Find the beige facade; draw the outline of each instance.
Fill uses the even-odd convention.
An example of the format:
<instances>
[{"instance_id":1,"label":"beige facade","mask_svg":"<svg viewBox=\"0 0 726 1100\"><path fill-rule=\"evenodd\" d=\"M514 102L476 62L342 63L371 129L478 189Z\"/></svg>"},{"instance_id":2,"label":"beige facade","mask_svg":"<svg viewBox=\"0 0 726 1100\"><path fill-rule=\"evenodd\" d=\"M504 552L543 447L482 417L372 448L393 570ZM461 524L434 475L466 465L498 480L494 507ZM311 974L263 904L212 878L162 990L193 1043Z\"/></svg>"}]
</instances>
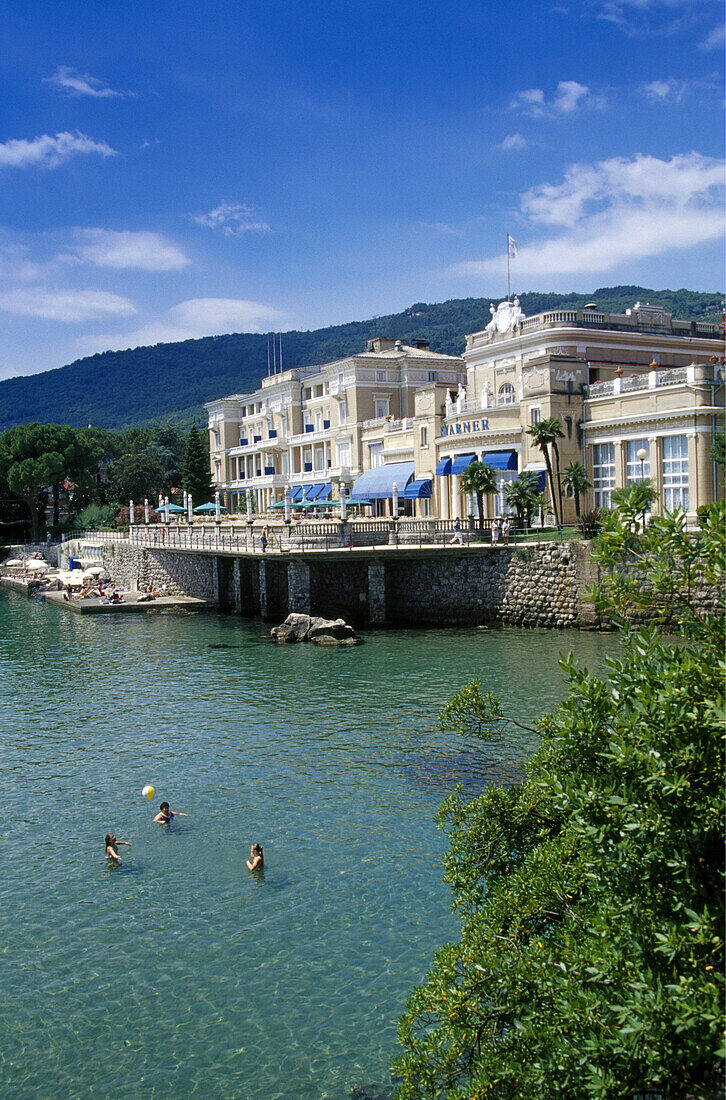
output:
<instances>
[{"instance_id":1,"label":"beige facade","mask_svg":"<svg viewBox=\"0 0 726 1100\"><path fill-rule=\"evenodd\" d=\"M244 495L251 490L259 512L282 500L284 490L327 486L323 496L338 497L341 486L365 496L370 472L384 466L373 502L377 514L391 514L394 491L406 513L452 520L474 514L475 502L461 493L460 473L474 457L496 468L499 492L486 500L487 516L506 513L505 485L523 471L537 472L544 490L545 462L526 429L549 417L559 418L564 435L559 444L561 470L573 461L584 463L591 486L585 507L608 505L613 489L644 476L651 477L659 495L654 510L683 507L694 522L696 509L723 491L710 453L714 432L723 428L723 342L716 324L679 321L661 309L639 303L619 316L596 309L548 311L526 318L516 300L499 304L485 329L467 337L463 358L434 354L424 341L410 345L378 337L360 354L323 365L295 369L267 377L255 393L232 396L208 403L212 474L228 508L244 507ZM575 519L573 502L565 500L565 520ZM644 449L647 461L636 458Z\"/></svg>"},{"instance_id":2,"label":"beige facade","mask_svg":"<svg viewBox=\"0 0 726 1100\"><path fill-rule=\"evenodd\" d=\"M247 490L253 493L256 510L261 511L282 500L285 489L308 489L325 483L334 499L343 485L348 493L361 473L382 464L413 459L413 421L416 413L417 391L425 389L437 395L442 411L447 391L458 386L465 377L463 359L431 352L425 340L408 346L394 339L374 338L363 353L323 365L292 369L263 379L261 387L253 393L236 395L208 403L212 477L229 509L243 508Z\"/></svg>"}]
</instances>

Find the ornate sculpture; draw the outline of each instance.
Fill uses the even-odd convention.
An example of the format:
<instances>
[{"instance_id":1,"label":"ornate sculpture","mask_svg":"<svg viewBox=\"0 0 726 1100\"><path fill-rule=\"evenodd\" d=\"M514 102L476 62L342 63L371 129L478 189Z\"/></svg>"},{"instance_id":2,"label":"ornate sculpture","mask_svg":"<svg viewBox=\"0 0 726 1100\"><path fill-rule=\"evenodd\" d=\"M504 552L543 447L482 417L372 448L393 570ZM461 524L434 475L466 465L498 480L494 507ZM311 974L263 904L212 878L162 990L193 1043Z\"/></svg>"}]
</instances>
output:
<instances>
[{"instance_id":1,"label":"ornate sculpture","mask_svg":"<svg viewBox=\"0 0 726 1100\"><path fill-rule=\"evenodd\" d=\"M496 334L505 335L511 333L518 324L524 319L525 315L522 311L519 298L515 297L513 301L501 301L495 311L494 305L490 305L491 319L485 329L491 342Z\"/></svg>"}]
</instances>

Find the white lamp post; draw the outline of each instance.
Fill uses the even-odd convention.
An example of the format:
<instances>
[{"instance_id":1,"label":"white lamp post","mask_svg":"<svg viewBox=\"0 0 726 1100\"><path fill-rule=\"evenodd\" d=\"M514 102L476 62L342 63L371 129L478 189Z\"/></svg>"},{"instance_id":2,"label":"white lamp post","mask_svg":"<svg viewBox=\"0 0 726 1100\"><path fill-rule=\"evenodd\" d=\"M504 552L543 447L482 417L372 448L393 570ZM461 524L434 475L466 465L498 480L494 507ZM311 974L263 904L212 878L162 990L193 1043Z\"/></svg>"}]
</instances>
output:
<instances>
[{"instance_id":1,"label":"white lamp post","mask_svg":"<svg viewBox=\"0 0 726 1100\"><path fill-rule=\"evenodd\" d=\"M644 469L644 463L648 455L648 451L642 447L637 450L636 455L641 464L641 481L645 482ZM642 516L643 532L645 532L646 522L646 514L645 503L644 506Z\"/></svg>"},{"instance_id":2,"label":"white lamp post","mask_svg":"<svg viewBox=\"0 0 726 1100\"><path fill-rule=\"evenodd\" d=\"M253 519L252 500L252 490L248 489L246 492L246 502L247 520L248 524L252 524Z\"/></svg>"},{"instance_id":3,"label":"white lamp post","mask_svg":"<svg viewBox=\"0 0 726 1100\"><path fill-rule=\"evenodd\" d=\"M129 502L129 525L133 526L135 522L135 518L134 505L133 498Z\"/></svg>"},{"instance_id":4,"label":"white lamp post","mask_svg":"<svg viewBox=\"0 0 726 1100\"><path fill-rule=\"evenodd\" d=\"M394 520L398 518L399 512L399 506L398 487L396 482L393 482L392 487L392 513Z\"/></svg>"},{"instance_id":5,"label":"white lamp post","mask_svg":"<svg viewBox=\"0 0 726 1100\"><path fill-rule=\"evenodd\" d=\"M290 491L290 487L286 486L284 490L284 520L287 525L291 522L291 510Z\"/></svg>"},{"instance_id":6,"label":"white lamp post","mask_svg":"<svg viewBox=\"0 0 726 1100\"><path fill-rule=\"evenodd\" d=\"M189 492L186 499L187 511L188 524L192 524L193 520L193 501L192 496Z\"/></svg>"},{"instance_id":7,"label":"white lamp post","mask_svg":"<svg viewBox=\"0 0 726 1100\"><path fill-rule=\"evenodd\" d=\"M218 525L221 521L220 496L219 491L215 491L215 521Z\"/></svg>"},{"instance_id":8,"label":"white lamp post","mask_svg":"<svg viewBox=\"0 0 726 1100\"><path fill-rule=\"evenodd\" d=\"M347 517L347 505L346 490L345 486L341 484L340 489L341 513L341 522L345 524Z\"/></svg>"},{"instance_id":9,"label":"white lamp post","mask_svg":"<svg viewBox=\"0 0 726 1100\"><path fill-rule=\"evenodd\" d=\"M144 519L145 525L148 525L150 520L149 505L148 498L144 498Z\"/></svg>"},{"instance_id":10,"label":"white lamp post","mask_svg":"<svg viewBox=\"0 0 726 1100\"><path fill-rule=\"evenodd\" d=\"M164 498L164 513L165 523L168 524L170 523L170 504L168 496Z\"/></svg>"}]
</instances>

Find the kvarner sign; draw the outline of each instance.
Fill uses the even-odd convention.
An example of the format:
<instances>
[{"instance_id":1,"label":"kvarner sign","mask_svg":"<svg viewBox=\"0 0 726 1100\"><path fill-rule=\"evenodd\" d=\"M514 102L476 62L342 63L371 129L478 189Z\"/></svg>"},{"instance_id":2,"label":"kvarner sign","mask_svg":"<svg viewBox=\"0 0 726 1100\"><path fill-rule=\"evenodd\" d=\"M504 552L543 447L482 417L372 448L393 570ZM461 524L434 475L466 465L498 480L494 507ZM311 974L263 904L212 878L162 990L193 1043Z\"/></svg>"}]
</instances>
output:
<instances>
[{"instance_id":1,"label":"kvarner sign","mask_svg":"<svg viewBox=\"0 0 726 1100\"><path fill-rule=\"evenodd\" d=\"M475 420L464 422L459 422L449 425L442 425L441 432L442 436L462 434L478 433L489 430L488 419Z\"/></svg>"}]
</instances>

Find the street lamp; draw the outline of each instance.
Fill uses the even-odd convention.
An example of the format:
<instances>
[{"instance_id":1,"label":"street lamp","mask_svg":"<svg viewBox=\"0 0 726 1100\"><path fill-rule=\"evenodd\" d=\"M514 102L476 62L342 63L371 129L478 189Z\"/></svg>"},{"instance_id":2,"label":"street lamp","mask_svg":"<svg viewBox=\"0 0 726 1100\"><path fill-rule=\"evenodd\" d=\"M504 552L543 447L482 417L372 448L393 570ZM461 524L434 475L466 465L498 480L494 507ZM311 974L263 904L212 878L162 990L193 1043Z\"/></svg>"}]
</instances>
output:
<instances>
[{"instance_id":1,"label":"street lamp","mask_svg":"<svg viewBox=\"0 0 726 1100\"><path fill-rule=\"evenodd\" d=\"M392 513L394 521L398 519L399 511L399 506L398 487L396 482L393 482L392 487Z\"/></svg>"},{"instance_id":2,"label":"street lamp","mask_svg":"<svg viewBox=\"0 0 726 1100\"><path fill-rule=\"evenodd\" d=\"M129 502L129 526L133 526L135 522L135 518L134 505L133 498Z\"/></svg>"},{"instance_id":3,"label":"street lamp","mask_svg":"<svg viewBox=\"0 0 726 1100\"><path fill-rule=\"evenodd\" d=\"M636 455L641 464L641 482L645 483L644 466L645 461L648 457L648 451L642 447L637 450ZM645 499L644 497L642 517L643 533L645 533L646 521L646 508Z\"/></svg>"},{"instance_id":4,"label":"street lamp","mask_svg":"<svg viewBox=\"0 0 726 1100\"><path fill-rule=\"evenodd\" d=\"M148 525L150 520L149 505L148 498L144 498L144 519L145 525Z\"/></svg>"}]
</instances>

